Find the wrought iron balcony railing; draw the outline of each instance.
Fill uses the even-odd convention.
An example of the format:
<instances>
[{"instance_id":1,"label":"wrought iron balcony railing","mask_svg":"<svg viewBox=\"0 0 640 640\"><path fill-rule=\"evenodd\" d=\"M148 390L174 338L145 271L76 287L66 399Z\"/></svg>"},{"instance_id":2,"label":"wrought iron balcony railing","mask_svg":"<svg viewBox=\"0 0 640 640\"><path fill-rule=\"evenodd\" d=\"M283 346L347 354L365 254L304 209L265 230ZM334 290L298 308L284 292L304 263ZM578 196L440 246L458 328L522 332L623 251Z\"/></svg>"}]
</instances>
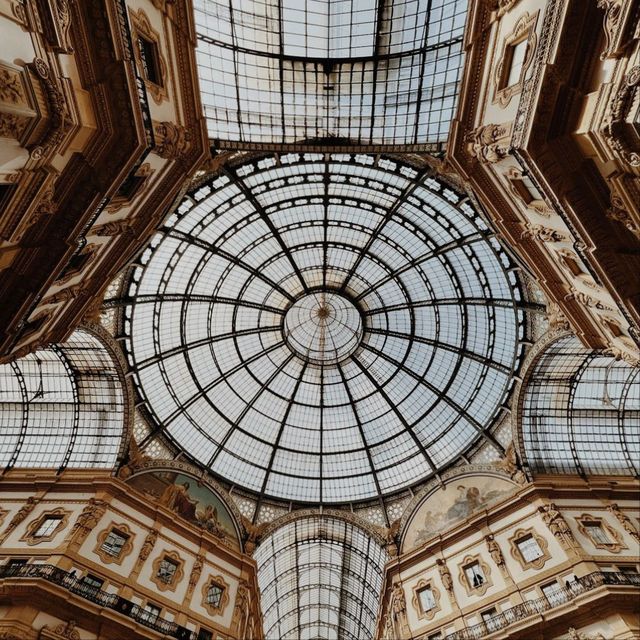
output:
<instances>
[{"instance_id":1,"label":"wrought iron balcony railing","mask_svg":"<svg viewBox=\"0 0 640 640\"><path fill-rule=\"evenodd\" d=\"M564 604L587 592L604 585L640 587L640 574L636 573L594 572L568 583L566 587L560 587L551 595L528 601L505 610L492 616L481 623L444 636L442 640L480 640L492 634L528 617L548 611Z\"/></svg>"},{"instance_id":2,"label":"wrought iron balcony railing","mask_svg":"<svg viewBox=\"0 0 640 640\"><path fill-rule=\"evenodd\" d=\"M177 624L161 618L157 613L145 609L134 603L119 596L89 585L76 577L74 573L67 572L55 566L46 564L6 564L0 566L0 579L9 578L39 578L58 585L75 594L100 606L114 610L157 632L167 636L181 640L196 640L196 634Z\"/></svg>"}]
</instances>

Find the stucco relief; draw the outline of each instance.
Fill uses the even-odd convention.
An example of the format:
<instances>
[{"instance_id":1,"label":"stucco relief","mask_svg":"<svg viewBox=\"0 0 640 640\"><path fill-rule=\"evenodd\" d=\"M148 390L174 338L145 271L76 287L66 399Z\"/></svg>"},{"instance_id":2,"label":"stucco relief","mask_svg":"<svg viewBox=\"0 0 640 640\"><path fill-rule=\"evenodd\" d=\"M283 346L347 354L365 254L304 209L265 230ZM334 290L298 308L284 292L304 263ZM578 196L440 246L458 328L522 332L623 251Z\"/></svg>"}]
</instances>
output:
<instances>
[{"instance_id":1,"label":"stucco relief","mask_svg":"<svg viewBox=\"0 0 640 640\"><path fill-rule=\"evenodd\" d=\"M442 488L437 489L425 499L421 506L417 509L407 527L402 550L406 551L426 542L435 534L448 528L501 499L515 490L516 485L509 480L487 475L476 475L460 478L453 478L452 482Z\"/></svg>"}]
</instances>

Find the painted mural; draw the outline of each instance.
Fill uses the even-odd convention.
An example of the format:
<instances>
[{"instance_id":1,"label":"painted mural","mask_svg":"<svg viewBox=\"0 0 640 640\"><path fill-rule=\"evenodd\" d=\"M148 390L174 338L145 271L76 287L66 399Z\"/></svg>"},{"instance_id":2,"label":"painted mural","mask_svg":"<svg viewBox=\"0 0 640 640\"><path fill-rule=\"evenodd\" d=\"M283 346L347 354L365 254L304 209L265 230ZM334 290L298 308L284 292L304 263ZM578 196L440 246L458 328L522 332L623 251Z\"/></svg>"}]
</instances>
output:
<instances>
[{"instance_id":1,"label":"painted mural","mask_svg":"<svg viewBox=\"0 0 640 640\"><path fill-rule=\"evenodd\" d=\"M186 520L205 529L217 537L232 543L234 547L239 547L236 531L231 517L227 509L219 498L204 484L189 476L169 470L154 470L133 476L127 481L138 490L152 498L173 511Z\"/></svg>"},{"instance_id":2,"label":"painted mural","mask_svg":"<svg viewBox=\"0 0 640 640\"><path fill-rule=\"evenodd\" d=\"M454 478L444 487L438 489L427 498L418 509L410 521L404 538L403 551L411 549L424 543L437 533L450 527L474 513L494 503L514 490L516 486L510 481L492 476L483 476L476 475L472 476Z\"/></svg>"}]
</instances>

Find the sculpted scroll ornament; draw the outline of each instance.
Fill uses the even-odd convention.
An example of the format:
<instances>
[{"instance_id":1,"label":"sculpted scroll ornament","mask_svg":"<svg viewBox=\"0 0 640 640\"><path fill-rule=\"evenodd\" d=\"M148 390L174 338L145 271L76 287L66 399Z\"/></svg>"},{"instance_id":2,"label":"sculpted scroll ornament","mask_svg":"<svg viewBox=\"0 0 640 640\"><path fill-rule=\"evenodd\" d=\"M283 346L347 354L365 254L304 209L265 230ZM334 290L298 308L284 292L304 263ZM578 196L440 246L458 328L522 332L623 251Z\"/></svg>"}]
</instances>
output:
<instances>
[{"instance_id":1,"label":"sculpted scroll ornament","mask_svg":"<svg viewBox=\"0 0 640 640\"><path fill-rule=\"evenodd\" d=\"M522 232L521 237L526 238L533 238L548 243L554 243L563 242L569 240L568 236L557 230L538 224L527 223L525 231Z\"/></svg>"},{"instance_id":2,"label":"sculpted scroll ornament","mask_svg":"<svg viewBox=\"0 0 640 640\"><path fill-rule=\"evenodd\" d=\"M606 41L605 47L600 57L603 60L612 55L616 49L616 40L621 26L620 21L622 9L622 4L624 0L597 0L597 7L605 10L603 24Z\"/></svg>"},{"instance_id":3,"label":"sculpted scroll ornament","mask_svg":"<svg viewBox=\"0 0 640 640\"><path fill-rule=\"evenodd\" d=\"M503 125L489 124L477 128L470 132L465 137L465 141L471 144L471 155L484 164L488 164L498 162L507 156L509 148L506 139L508 132L507 127Z\"/></svg>"},{"instance_id":4,"label":"sculpted scroll ornament","mask_svg":"<svg viewBox=\"0 0 640 640\"><path fill-rule=\"evenodd\" d=\"M154 124L154 131L156 138L156 145L153 151L159 156L166 159L174 160L187 153L191 145L192 136L191 132L184 127L168 122L162 122Z\"/></svg>"}]
</instances>

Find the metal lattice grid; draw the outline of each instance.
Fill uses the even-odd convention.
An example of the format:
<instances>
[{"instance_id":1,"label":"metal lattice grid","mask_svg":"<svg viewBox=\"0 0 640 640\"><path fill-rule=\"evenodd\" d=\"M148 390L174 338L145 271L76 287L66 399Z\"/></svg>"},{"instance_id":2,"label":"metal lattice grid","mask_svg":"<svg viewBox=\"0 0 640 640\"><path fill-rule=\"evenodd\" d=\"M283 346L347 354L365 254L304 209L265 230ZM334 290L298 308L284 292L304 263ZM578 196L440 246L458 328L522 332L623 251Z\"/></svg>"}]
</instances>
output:
<instances>
[{"instance_id":1,"label":"metal lattice grid","mask_svg":"<svg viewBox=\"0 0 640 640\"><path fill-rule=\"evenodd\" d=\"M196 0L194 4L198 43L197 60L201 92L210 137L220 144L225 141L237 143L289 143L319 138L339 138L365 144L393 144L434 145L446 141L457 100L463 57L463 36L468 0L272 0Z\"/></svg>"},{"instance_id":2,"label":"metal lattice grid","mask_svg":"<svg viewBox=\"0 0 640 640\"><path fill-rule=\"evenodd\" d=\"M521 434L525 459L534 473L555 473L591 475L640 475L640 370L610 356L583 347L575 336L566 336L552 343L537 362L525 388L522 411Z\"/></svg>"},{"instance_id":3,"label":"metal lattice grid","mask_svg":"<svg viewBox=\"0 0 640 640\"><path fill-rule=\"evenodd\" d=\"M7 469L13 467L45 467L49 468L86 467L113 468L116 464L124 432L125 398L116 363L109 352L95 336L84 330L77 330L65 343L50 346L8 364L0 365L0 423L2 430L0 441L0 465Z\"/></svg>"},{"instance_id":4,"label":"metal lattice grid","mask_svg":"<svg viewBox=\"0 0 640 640\"><path fill-rule=\"evenodd\" d=\"M266 640L301 640L312 639L367 640L373 637L382 586L384 565L389 558L381 546L362 530L347 522L326 516L314 516L294 521L285 525L263 540L255 552L262 608L264 613L264 631Z\"/></svg>"},{"instance_id":5,"label":"metal lattice grid","mask_svg":"<svg viewBox=\"0 0 640 640\"><path fill-rule=\"evenodd\" d=\"M267 496L309 503L336 503L369 499L392 493L429 477L455 461L482 438L502 450L488 430L509 392L520 358L525 322L520 287L509 260L469 202L428 172L381 156L291 155L265 158L230 169L187 196L141 256L132 278L125 309L126 346L133 379L158 427L195 460L228 481Z\"/></svg>"}]
</instances>

